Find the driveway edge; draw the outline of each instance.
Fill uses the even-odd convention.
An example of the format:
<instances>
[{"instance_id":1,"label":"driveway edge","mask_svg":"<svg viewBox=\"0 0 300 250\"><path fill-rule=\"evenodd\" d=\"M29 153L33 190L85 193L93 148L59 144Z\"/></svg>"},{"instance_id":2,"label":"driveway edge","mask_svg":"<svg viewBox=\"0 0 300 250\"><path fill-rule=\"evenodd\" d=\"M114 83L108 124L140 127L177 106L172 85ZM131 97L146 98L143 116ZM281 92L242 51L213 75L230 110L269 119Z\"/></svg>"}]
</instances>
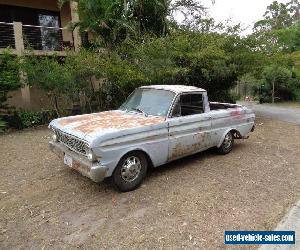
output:
<instances>
[{"instance_id":1,"label":"driveway edge","mask_svg":"<svg viewBox=\"0 0 300 250\"><path fill-rule=\"evenodd\" d=\"M287 249L291 250L300 249L300 199L297 204L293 206L281 221L277 226L274 231L295 231L296 242L295 245L264 245L259 248L259 250L287 250Z\"/></svg>"}]
</instances>

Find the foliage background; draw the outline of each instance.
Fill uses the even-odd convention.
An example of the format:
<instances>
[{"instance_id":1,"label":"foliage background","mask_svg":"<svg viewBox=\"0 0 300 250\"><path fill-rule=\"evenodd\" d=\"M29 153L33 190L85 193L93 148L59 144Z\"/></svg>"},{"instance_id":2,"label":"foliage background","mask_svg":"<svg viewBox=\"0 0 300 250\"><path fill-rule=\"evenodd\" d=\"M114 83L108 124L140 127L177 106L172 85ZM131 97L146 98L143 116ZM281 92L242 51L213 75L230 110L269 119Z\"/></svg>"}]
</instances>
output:
<instances>
[{"instance_id":1,"label":"foliage background","mask_svg":"<svg viewBox=\"0 0 300 250\"><path fill-rule=\"evenodd\" d=\"M299 18L300 3L296 0L285 4L274 1L267 9L263 19L257 21L251 34L243 37L240 24L217 23L206 14L205 6L195 0L78 0L80 22L70 24L71 29L78 27L83 35L90 33L94 39L83 42L83 47L79 53L68 51L66 57L29 57L15 58L6 53L0 57L0 104L4 109L8 91L20 87L20 71L25 72L28 85L36 86L46 91L57 117L66 114L66 110L59 105L58 99L65 98L73 105L72 113L93 112L117 108L135 88L142 85L159 84L177 84L192 85L207 89L212 101L234 102L245 95L252 95L262 102L271 101L272 91L274 84L276 100L300 100L300 25ZM21 112L20 119L24 121L23 124L38 123L42 115ZM186 18L179 24L174 17L179 11ZM244 91L236 93L232 90L241 83ZM61 0L63 5L68 0Z\"/></svg>"}]
</instances>

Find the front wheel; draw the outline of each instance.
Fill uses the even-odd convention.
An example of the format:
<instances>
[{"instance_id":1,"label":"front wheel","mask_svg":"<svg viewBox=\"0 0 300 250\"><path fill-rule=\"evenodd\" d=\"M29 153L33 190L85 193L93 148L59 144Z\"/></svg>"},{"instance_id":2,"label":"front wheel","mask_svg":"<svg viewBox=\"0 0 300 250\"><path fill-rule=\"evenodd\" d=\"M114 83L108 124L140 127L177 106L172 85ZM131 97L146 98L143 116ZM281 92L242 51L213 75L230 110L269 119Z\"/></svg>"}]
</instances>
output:
<instances>
[{"instance_id":1,"label":"front wheel","mask_svg":"<svg viewBox=\"0 0 300 250\"><path fill-rule=\"evenodd\" d=\"M144 154L139 152L133 152L128 154L123 157L122 158L118 164L112 176L112 180L115 187L122 192L126 192L131 191L139 187L145 177L147 172L148 164L147 160Z\"/></svg>"},{"instance_id":2,"label":"front wheel","mask_svg":"<svg viewBox=\"0 0 300 250\"><path fill-rule=\"evenodd\" d=\"M232 132L228 132L225 136L223 141L220 147L217 149L219 153L224 155L229 153L232 150L234 142L234 138Z\"/></svg>"}]
</instances>

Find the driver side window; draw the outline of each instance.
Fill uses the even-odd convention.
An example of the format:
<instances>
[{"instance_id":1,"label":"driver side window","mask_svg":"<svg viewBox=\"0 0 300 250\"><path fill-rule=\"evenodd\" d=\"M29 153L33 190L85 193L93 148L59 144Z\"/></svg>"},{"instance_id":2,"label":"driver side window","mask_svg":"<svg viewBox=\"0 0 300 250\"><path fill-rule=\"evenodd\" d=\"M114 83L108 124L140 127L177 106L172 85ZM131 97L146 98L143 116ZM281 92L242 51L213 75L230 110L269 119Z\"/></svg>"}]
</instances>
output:
<instances>
[{"instance_id":1,"label":"driver side window","mask_svg":"<svg viewBox=\"0 0 300 250\"><path fill-rule=\"evenodd\" d=\"M193 93L194 94L183 94L178 98L176 103L173 109L173 112L172 117L177 117L186 116L204 113L203 102L203 95L198 93L197 94Z\"/></svg>"}]
</instances>

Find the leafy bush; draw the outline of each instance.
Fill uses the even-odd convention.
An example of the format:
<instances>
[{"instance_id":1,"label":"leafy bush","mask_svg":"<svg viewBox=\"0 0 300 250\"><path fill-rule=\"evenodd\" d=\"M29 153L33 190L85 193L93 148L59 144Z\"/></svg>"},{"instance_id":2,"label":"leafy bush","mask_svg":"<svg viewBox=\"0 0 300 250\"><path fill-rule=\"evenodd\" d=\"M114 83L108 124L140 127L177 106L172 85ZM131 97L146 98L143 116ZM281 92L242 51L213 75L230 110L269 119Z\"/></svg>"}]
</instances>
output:
<instances>
[{"instance_id":1,"label":"leafy bush","mask_svg":"<svg viewBox=\"0 0 300 250\"><path fill-rule=\"evenodd\" d=\"M61 109L58 105L58 98L64 98L78 108L81 103L81 112L93 112L115 108L123 102L133 89L142 85L159 84L172 84L191 85L203 88L207 90L212 101L235 102L236 97L230 96L230 91L235 85L238 79L243 80L249 89L255 88L256 93L263 94L266 101L271 94L270 89L274 80L276 87L276 96L283 100L294 99L299 88L299 82L293 73L290 57L279 53L269 56L260 51L256 51L257 44L251 39L244 39L237 36L214 33L204 33L188 30L180 30L163 37L143 36L141 41L126 39L112 50L108 49L99 51L88 50L82 49L79 53L69 52L64 59L55 56L42 58L34 57L24 57L22 66L26 72L29 84L36 85L46 91L52 102L58 116L61 116ZM99 89L94 87L95 79L101 79ZM265 85L265 89L260 89L261 82ZM251 76L242 78L247 74Z\"/></svg>"},{"instance_id":2,"label":"leafy bush","mask_svg":"<svg viewBox=\"0 0 300 250\"><path fill-rule=\"evenodd\" d=\"M82 112L90 112L99 111L105 109L109 106L113 108L123 101L135 87L145 83L145 78L139 69L126 60L123 60L118 54L102 52L97 53L83 49L77 53L69 52L64 61L57 57L48 58L27 57L23 59L22 67L27 74L27 80L30 85L35 85L47 92L54 109L59 117L61 114L61 108L58 104L58 98L64 98L75 106L79 106L80 100L84 100L83 104L81 108ZM102 79L100 90L94 89L94 79ZM111 100L111 105L106 105L109 99Z\"/></svg>"},{"instance_id":3,"label":"leafy bush","mask_svg":"<svg viewBox=\"0 0 300 250\"><path fill-rule=\"evenodd\" d=\"M0 108L7 108L7 106L6 102L8 97L7 95L9 91L15 90L19 88L21 84L20 83L20 79L19 74L20 76L18 60L16 57L9 54L9 51L4 51L4 53L0 55Z\"/></svg>"},{"instance_id":4,"label":"leafy bush","mask_svg":"<svg viewBox=\"0 0 300 250\"><path fill-rule=\"evenodd\" d=\"M232 51L235 48L229 48L228 44L231 40L224 36L217 34L204 34L194 31L180 31L172 34L166 37L157 38L145 37L143 43L128 42L119 47L118 53L125 63L129 64L136 72L140 72L141 77L140 85L155 84L173 84L192 85L206 89L213 100L222 99L227 92L233 87L238 76L238 65L232 56Z\"/></svg>"},{"instance_id":5,"label":"leafy bush","mask_svg":"<svg viewBox=\"0 0 300 250\"><path fill-rule=\"evenodd\" d=\"M300 101L300 89L297 89L299 90L295 91L295 101Z\"/></svg>"},{"instance_id":6,"label":"leafy bush","mask_svg":"<svg viewBox=\"0 0 300 250\"><path fill-rule=\"evenodd\" d=\"M48 95L52 104L54 109L59 117L60 111L58 105L58 97L63 96L67 96L66 93L73 93L70 87L72 83L72 77L71 72L69 72L67 68L62 66L62 64L57 57L45 57L41 58L33 56L33 57L27 56L23 58L21 66L24 71L26 72L28 84L37 86L45 91Z\"/></svg>"},{"instance_id":7,"label":"leafy bush","mask_svg":"<svg viewBox=\"0 0 300 250\"><path fill-rule=\"evenodd\" d=\"M5 115L3 118L7 123L7 124L10 128L21 129L32 127L36 127L36 126L48 124L53 119L57 118L56 112L53 110L32 111L21 110L16 110L13 114L9 115Z\"/></svg>"},{"instance_id":8,"label":"leafy bush","mask_svg":"<svg viewBox=\"0 0 300 250\"><path fill-rule=\"evenodd\" d=\"M4 121L0 118L0 133L2 133L6 127L6 122Z\"/></svg>"}]
</instances>

